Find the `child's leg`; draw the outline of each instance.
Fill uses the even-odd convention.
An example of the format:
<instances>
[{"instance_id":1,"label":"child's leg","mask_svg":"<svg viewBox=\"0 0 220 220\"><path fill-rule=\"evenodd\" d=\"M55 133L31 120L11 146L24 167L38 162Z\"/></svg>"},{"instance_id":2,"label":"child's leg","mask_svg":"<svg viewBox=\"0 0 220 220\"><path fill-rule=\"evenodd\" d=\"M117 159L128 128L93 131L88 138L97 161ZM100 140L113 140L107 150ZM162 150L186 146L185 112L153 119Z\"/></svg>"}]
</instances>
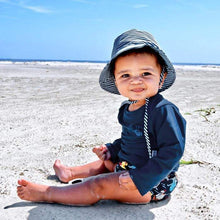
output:
<instances>
[{"instance_id":1,"label":"child's leg","mask_svg":"<svg viewBox=\"0 0 220 220\"><path fill-rule=\"evenodd\" d=\"M85 165L73 167L68 167L64 165L59 161L61 160L56 160L53 166L55 173L60 180L60 181L64 182L68 182L73 179L78 178L83 178L100 174L102 173L111 172L114 170L114 164L110 161L104 161L100 160L89 163Z\"/></svg>"},{"instance_id":2,"label":"child's leg","mask_svg":"<svg viewBox=\"0 0 220 220\"><path fill-rule=\"evenodd\" d=\"M29 182L25 180L19 180L18 182L20 186L17 187L17 192L19 197L24 200L39 202L43 202L58 203L70 205L88 205L93 204L103 199L108 200L116 200L121 202L130 203L148 203L151 199L150 192L143 196L141 196L137 189L135 190L127 190L120 187L119 182L119 176L121 172L113 173L103 174L92 177L81 183L76 184L63 187L57 187L41 185L36 184Z\"/></svg>"}]
</instances>

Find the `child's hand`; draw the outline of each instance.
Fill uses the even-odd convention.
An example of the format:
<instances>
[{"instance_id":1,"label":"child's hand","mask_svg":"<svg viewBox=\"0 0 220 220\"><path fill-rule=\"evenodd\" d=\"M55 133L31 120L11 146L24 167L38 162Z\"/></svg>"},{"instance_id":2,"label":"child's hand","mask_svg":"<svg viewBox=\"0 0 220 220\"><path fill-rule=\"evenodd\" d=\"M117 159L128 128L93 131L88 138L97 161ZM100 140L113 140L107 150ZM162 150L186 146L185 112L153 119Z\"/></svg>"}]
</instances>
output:
<instances>
[{"instance_id":1,"label":"child's hand","mask_svg":"<svg viewBox=\"0 0 220 220\"><path fill-rule=\"evenodd\" d=\"M124 172L126 173L122 173L119 177L119 184L121 188L124 188L128 190L135 190L137 189L134 183L129 174L129 172Z\"/></svg>"},{"instance_id":2,"label":"child's hand","mask_svg":"<svg viewBox=\"0 0 220 220\"><path fill-rule=\"evenodd\" d=\"M93 151L99 158L100 159L104 161L105 160L109 160L111 156L109 150L108 152L108 147L107 149L106 145L100 145L102 146L97 146L93 148Z\"/></svg>"}]
</instances>

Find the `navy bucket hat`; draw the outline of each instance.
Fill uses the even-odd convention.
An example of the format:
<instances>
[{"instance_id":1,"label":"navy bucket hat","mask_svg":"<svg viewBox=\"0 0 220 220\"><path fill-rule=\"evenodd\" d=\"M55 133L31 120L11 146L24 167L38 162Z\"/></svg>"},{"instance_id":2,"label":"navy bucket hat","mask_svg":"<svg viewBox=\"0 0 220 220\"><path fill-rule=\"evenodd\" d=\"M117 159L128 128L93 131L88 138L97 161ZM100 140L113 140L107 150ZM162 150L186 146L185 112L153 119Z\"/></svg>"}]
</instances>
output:
<instances>
[{"instance_id":1,"label":"navy bucket hat","mask_svg":"<svg viewBox=\"0 0 220 220\"><path fill-rule=\"evenodd\" d=\"M115 39L111 56L111 58L110 62L106 65L102 71L100 76L99 81L101 88L111 93L116 94L120 94L115 84L115 79L110 67L112 61L116 59L121 54L130 50L139 49L146 47L150 48L154 51L161 57L164 62L164 66L162 67L167 74L167 75L162 86L159 90L159 92L161 92L169 88L174 82L176 77L175 70L172 64L164 52L160 48L158 44L154 38L150 33L144 31L140 31L135 29L133 29L123 33Z\"/></svg>"}]
</instances>

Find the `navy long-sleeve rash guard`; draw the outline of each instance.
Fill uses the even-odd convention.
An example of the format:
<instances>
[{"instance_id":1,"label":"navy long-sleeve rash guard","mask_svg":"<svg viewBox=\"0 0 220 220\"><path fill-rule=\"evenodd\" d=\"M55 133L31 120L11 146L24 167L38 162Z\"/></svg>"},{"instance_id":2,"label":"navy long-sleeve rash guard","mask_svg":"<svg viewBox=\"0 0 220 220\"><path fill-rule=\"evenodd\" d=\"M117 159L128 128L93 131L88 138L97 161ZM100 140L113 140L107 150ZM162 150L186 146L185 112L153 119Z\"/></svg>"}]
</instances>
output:
<instances>
[{"instance_id":1,"label":"navy long-sleeve rash guard","mask_svg":"<svg viewBox=\"0 0 220 220\"><path fill-rule=\"evenodd\" d=\"M144 195L160 182L172 171L177 171L179 165L179 161L183 154L185 143L185 136L186 122L175 105L165 99L159 93L153 97L151 97L148 106L148 133L151 145L151 149L157 151L157 155L149 159L146 142L144 135L144 121L145 105L134 111L128 111L129 104L122 105L119 111L118 118L119 122L122 126L121 138L116 140L112 143L106 144L111 154L111 159L114 163L122 161L126 161L130 164L136 167L136 169L130 169L129 173L134 183L142 195Z\"/></svg>"}]
</instances>

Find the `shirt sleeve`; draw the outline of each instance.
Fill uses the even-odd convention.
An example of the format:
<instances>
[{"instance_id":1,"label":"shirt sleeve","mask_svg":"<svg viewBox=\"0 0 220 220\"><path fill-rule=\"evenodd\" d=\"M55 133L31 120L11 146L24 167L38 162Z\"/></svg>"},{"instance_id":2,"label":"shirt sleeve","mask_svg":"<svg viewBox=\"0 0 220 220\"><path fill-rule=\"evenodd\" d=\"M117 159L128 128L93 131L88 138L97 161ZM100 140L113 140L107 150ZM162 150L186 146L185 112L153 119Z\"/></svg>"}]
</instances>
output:
<instances>
[{"instance_id":1,"label":"shirt sleeve","mask_svg":"<svg viewBox=\"0 0 220 220\"><path fill-rule=\"evenodd\" d=\"M116 140L112 143L107 143L106 145L109 151L111 156L110 160L115 163L118 162L119 159L118 154L121 149L121 138Z\"/></svg>"},{"instance_id":2,"label":"shirt sleeve","mask_svg":"<svg viewBox=\"0 0 220 220\"><path fill-rule=\"evenodd\" d=\"M145 194L158 184L179 164L179 161L183 154L185 145L185 133L186 123L184 119L179 112L177 107L173 105L166 105L159 108L154 109L150 116L152 120L149 120L149 126L151 126L152 134L155 139L158 151L156 156L148 160L144 166L133 170L129 170L130 175L133 181L141 194L141 196Z\"/></svg>"}]
</instances>

